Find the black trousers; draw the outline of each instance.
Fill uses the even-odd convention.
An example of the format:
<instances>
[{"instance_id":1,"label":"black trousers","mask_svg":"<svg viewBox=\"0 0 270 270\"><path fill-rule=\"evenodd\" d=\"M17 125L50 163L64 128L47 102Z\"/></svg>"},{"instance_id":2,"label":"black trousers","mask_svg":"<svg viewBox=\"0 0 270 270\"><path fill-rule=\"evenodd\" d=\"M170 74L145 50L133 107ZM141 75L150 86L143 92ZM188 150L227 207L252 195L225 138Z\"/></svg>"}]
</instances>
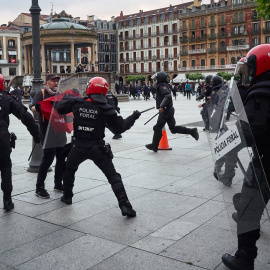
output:
<instances>
[{"instance_id":1,"label":"black trousers","mask_svg":"<svg viewBox=\"0 0 270 270\"><path fill-rule=\"evenodd\" d=\"M186 92L187 96L187 99L190 99L191 98L190 93L191 95L191 90L187 90Z\"/></svg>"},{"instance_id":2,"label":"black trousers","mask_svg":"<svg viewBox=\"0 0 270 270\"><path fill-rule=\"evenodd\" d=\"M54 179L55 185L63 184L62 183L63 175L65 168L65 162L64 147L58 147L56 148L50 148L44 149L44 155L42 161L40 165L38 174L37 178L36 189L40 189L45 188L45 181L47 174L48 169L49 169L52 164L55 157L56 157L55 174Z\"/></svg>"},{"instance_id":3,"label":"black trousers","mask_svg":"<svg viewBox=\"0 0 270 270\"><path fill-rule=\"evenodd\" d=\"M11 152L10 141L10 135L8 131L0 131L0 161L1 181L1 188L3 192L4 196L4 199L9 199L11 196L12 188L13 190L12 183L12 173L11 171L12 165L10 157Z\"/></svg>"},{"instance_id":4,"label":"black trousers","mask_svg":"<svg viewBox=\"0 0 270 270\"><path fill-rule=\"evenodd\" d=\"M157 149L161 138L162 136L162 129L167 122L168 125L170 130L173 134L177 133L184 134L191 134L191 129L181 126L176 126L176 122L174 116L174 111L175 113L174 107L171 107L163 113L159 114L158 119L156 124L153 128L154 132L152 143L153 147Z\"/></svg>"},{"instance_id":5,"label":"black trousers","mask_svg":"<svg viewBox=\"0 0 270 270\"><path fill-rule=\"evenodd\" d=\"M91 146L86 149L84 149L77 147L72 147L67 160L66 167L63 179L64 189L64 197L73 197L73 189L75 178L75 174L78 169L79 165L83 162L88 159L92 160L95 164L104 174L108 180L116 197L124 196L127 198L126 192L120 174L116 172L115 168L112 161L106 154L103 149L98 146L97 141Z\"/></svg>"}]
</instances>

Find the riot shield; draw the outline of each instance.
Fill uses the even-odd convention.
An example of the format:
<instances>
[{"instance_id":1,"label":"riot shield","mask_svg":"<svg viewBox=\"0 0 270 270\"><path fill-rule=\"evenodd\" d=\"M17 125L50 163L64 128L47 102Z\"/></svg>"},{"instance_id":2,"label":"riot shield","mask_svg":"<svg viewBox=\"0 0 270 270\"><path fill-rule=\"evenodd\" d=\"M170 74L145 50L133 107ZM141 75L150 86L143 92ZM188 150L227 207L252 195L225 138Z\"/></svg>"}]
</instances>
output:
<instances>
[{"instance_id":1,"label":"riot shield","mask_svg":"<svg viewBox=\"0 0 270 270\"><path fill-rule=\"evenodd\" d=\"M67 140L67 133L70 134L73 129L73 114L72 112L62 115L57 111L57 104L63 100L70 98L68 97L73 97L80 96L79 89L80 85L80 81L78 77L69 77L59 81L58 88L55 95L50 98L46 99L41 102L41 112L48 121L47 129L46 132L43 144L43 149L49 148L62 147L66 146Z\"/></svg>"},{"instance_id":2,"label":"riot shield","mask_svg":"<svg viewBox=\"0 0 270 270\"><path fill-rule=\"evenodd\" d=\"M214 175L220 183L220 193L228 213L225 218L229 220L230 227L234 232L236 228L238 234L244 234L259 229L262 222L266 222L270 221L267 205L270 197L269 181L270 177L265 172L265 167L262 158L259 154L256 145L252 132L237 85L232 78L227 87L222 87L215 95L209 106L208 112L209 120L209 131L207 135L211 150L214 162Z\"/></svg>"}]
</instances>

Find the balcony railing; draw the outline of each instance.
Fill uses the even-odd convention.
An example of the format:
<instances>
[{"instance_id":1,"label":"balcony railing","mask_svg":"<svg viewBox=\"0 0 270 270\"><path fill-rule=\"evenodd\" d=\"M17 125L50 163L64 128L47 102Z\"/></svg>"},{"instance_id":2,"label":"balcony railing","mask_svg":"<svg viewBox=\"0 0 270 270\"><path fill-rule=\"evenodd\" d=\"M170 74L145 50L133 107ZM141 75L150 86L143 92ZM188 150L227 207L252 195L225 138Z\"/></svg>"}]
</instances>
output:
<instances>
[{"instance_id":1,"label":"balcony railing","mask_svg":"<svg viewBox=\"0 0 270 270\"><path fill-rule=\"evenodd\" d=\"M191 24L190 26L190 30L192 30L196 29L196 24Z\"/></svg>"},{"instance_id":2,"label":"balcony railing","mask_svg":"<svg viewBox=\"0 0 270 270\"><path fill-rule=\"evenodd\" d=\"M182 25L181 31L182 30L183 31L187 31L188 30L187 25Z\"/></svg>"},{"instance_id":3,"label":"balcony railing","mask_svg":"<svg viewBox=\"0 0 270 270\"><path fill-rule=\"evenodd\" d=\"M217 49L215 48L210 48L206 51L208 51L208 53L216 53L217 51Z\"/></svg>"},{"instance_id":4,"label":"balcony railing","mask_svg":"<svg viewBox=\"0 0 270 270\"><path fill-rule=\"evenodd\" d=\"M206 28L206 24L204 23L202 24L200 24L199 28L201 29Z\"/></svg>"},{"instance_id":5,"label":"balcony railing","mask_svg":"<svg viewBox=\"0 0 270 270\"><path fill-rule=\"evenodd\" d=\"M231 32L231 36L235 37L236 36L243 36L248 34L247 30L245 30L245 31L241 33L242 32L237 32L231 31L230 34Z\"/></svg>"},{"instance_id":6,"label":"balcony railing","mask_svg":"<svg viewBox=\"0 0 270 270\"><path fill-rule=\"evenodd\" d=\"M219 26L225 26L226 25L226 21L224 20L220 20L219 22Z\"/></svg>"},{"instance_id":7,"label":"balcony railing","mask_svg":"<svg viewBox=\"0 0 270 270\"><path fill-rule=\"evenodd\" d=\"M229 65L219 65L203 66L188 67L184 67L177 69L180 71L187 71L204 70L208 70L225 69L235 69L236 64L231 64Z\"/></svg>"},{"instance_id":8,"label":"balcony railing","mask_svg":"<svg viewBox=\"0 0 270 270\"><path fill-rule=\"evenodd\" d=\"M196 49L194 50L189 50L188 53L191 54L199 54L206 53L206 49Z\"/></svg>"},{"instance_id":9,"label":"balcony railing","mask_svg":"<svg viewBox=\"0 0 270 270\"><path fill-rule=\"evenodd\" d=\"M254 20L252 21L256 20L260 20L260 17L259 19L258 14L252 14L251 16L251 20Z\"/></svg>"},{"instance_id":10,"label":"balcony railing","mask_svg":"<svg viewBox=\"0 0 270 270\"><path fill-rule=\"evenodd\" d=\"M252 43L250 46L250 49L255 47L261 44L260 43L260 42L256 43Z\"/></svg>"},{"instance_id":11,"label":"balcony railing","mask_svg":"<svg viewBox=\"0 0 270 270\"><path fill-rule=\"evenodd\" d=\"M197 40L195 36L193 36L189 38L189 42L196 42L196 40Z\"/></svg>"},{"instance_id":12,"label":"balcony railing","mask_svg":"<svg viewBox=\"0 0 270 270\"><path fill-rule=\"evenodd\" d=\"M218 38L226 38L227 36L227 34L225 32L223 33L224 32L218 34Z\"/></svg>"},{"instance_id":13,"label":"balcony railing","mask_svg":"<svg viewBox=\"0 0 270 270\"><path fill-rule=\"evenodd\" d=\"M181 37L180 40L181 43L188 43L188 37L184 36L185 37Z\"/></svg>"},{"instance_id":14,"label":"balcony railing","mask_svg":"<svg viewBox=\"0 0 270 270\"><path fill-rule=\"evenodd\" d=\"M248 50L250 47L251 46L247 44L245 45L241 45L231 46L227 46L227 50L229 51L242 50Z\"/></svg>"},{"instance_id":15,"label":"balcony railing","mask_svg":"<svg viewBox=\"0 0 270 270\"><path fill-rule=\"evenodd\" d=\"M251 35L257 35L261 34L261 29L259 28L255 29L251 29Z\"/></svg>"},{"instance_id":16,"label":"balcony railing","mask_svg":"<svg viewBox=\"0 0 270 270\"><path fill-rule=\"evenodd\" d=\"M16 50L17 48L17 46L16 45L12 46L9 45L8 48L8 50Z\"/></svg>"},{"instance_id":17,"label":"balcony railing","mask_svg":"<svg viewBox=\"0 0 270 270\"><path fill-rule=\"evenodd\" d=\"M231 22L231 23L235 24L233 23L239 23L239 19L237 18L233 18Z\"/></svg>"},{"instance_id":18,"label":"balcony railing","mask_svg":"<svg viewBox=\"0 0 270 270\"><path fill-rule=\"evenodd\" d=\"M265 34L269 34L270 32L270 28L263 28L263 33Z\"/></svg>"},{"instance_id":19,"label":"balcony railing","mask_svg":"<svg viewBox=\"0 0 270 270\"><path fill-rule=\"evenodd\" d=\"M188 55L188 51L186 50L182 51L180 53L181 56L187 56Z\"/></svg>"},{"instance_id":20,"label":"balcony railing","mask_svg":"<svg viewBox=\"0 0 270 270\"><path fill-rule=\"evenodd\" d=\"M216 34L211 34L209 35L208 36L208 40L214 40L218 37L217 36Z\"/></svg>"},{"instance_id":21,"label":"balcony railing","mask_svg":"<svg viewBox=\"0 0 270 270\"><path fill-rule=\"evenodd\" d=\"M198 41L206 41L207 37L206 33L205 35L203 35L199 37L198 36Z\"/></svg>"},{"instance_id":22,"label":"balcony railing","mask_svg":"<svg viewBox=\"0 0 270 270\"><path fill-rule=\"evenodd\" d=\"M208 23L208 26L211 27L215 27L216 26L216 22L214 21L212 21Z\"/></svg>"},{"instance_id":23,"label":"balcony railing","mask_svg":"<svg viewBox=\"0 0 270 270\"><path fill-rule=\"evenodd\" d=\"M227 47L220 46L218 49L218 52L226 52L227 51Z\"/></svg>"}]
</instances>

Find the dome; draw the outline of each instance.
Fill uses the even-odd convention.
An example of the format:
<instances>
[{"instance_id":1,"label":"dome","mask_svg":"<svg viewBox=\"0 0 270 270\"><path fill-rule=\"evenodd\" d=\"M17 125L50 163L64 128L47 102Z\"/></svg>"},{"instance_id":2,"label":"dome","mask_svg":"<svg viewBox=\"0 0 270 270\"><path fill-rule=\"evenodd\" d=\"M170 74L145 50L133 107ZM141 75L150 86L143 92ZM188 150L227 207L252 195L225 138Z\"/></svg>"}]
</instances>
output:
<instances>
[{"instance_id":1,"label":"dome","mask_svg":"<svg viewBox=\"0 0 270 270\"><path fill-rule=\"evenodd\" d=\"M60 19L55 19L51 22L49 23L43 24L39 27L42 29L48 30L61 29L69 29L71 28L81 30L89 30L89 29L82 25L75 23L74 23L67 21L64 19L58 18Z\"/></svg>"}]
</instances>

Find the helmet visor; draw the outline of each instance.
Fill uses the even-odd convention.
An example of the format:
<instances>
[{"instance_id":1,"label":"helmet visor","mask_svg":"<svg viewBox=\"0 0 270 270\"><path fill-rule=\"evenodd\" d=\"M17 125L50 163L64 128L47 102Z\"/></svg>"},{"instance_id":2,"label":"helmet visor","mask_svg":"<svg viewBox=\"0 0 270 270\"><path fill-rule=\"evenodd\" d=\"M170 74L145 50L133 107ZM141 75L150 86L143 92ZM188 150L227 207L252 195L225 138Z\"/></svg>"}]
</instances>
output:
<instances>
[{"instance_id":1,"label":"helmet visor","mask_svg":"<svg viewBox=\"0 0 270 270\"><path fill-rule=\"evenodd\" d=\"M240 71L238 75L240 75L241 79L243 85L248 86L251 84L250 70L247 63L243 63L241 66L241 67Z\"/></svg>"},{"instance_id":2,"label":"helmet visor","mask_svg":"<svg viewBox=\"0 0 270 270\"><path fill-rule=\"evenodd\" d=\"M157 73L156 73L150 78L153 80L157 77Z\"/></svg>"}]
</instances>

